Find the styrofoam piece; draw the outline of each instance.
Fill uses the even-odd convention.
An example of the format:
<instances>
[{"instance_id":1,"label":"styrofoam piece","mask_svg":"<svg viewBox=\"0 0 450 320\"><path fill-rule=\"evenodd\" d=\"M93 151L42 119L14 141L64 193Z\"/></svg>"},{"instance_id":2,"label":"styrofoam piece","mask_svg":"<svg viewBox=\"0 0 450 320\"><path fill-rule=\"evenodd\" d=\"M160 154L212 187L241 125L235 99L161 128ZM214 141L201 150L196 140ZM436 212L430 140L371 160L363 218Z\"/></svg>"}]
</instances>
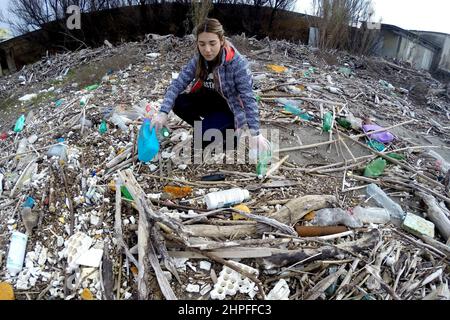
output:
<instances>
[{"instance_id":1,"label":"styrofoam piece","mask_svg":"<svg viewBox=\"0 0 450 320\"><path fill-rule=\"evenodd\" d=\"M80 256L82 256L85 252L89 250L93 242L93 239L89 237L89 236L82 232L77 232L68 239L66 247L67 248L66 255L67 255L68 269L70 271L76 268L78 265L76 262Z\"/></svg>"},{"instance_id":2,"label":"styrofoam piece","mask_svg":"<svg viewBox=\"0 0 450 320\"><path fill-rule=\"evenodd\" d=\"M186 288L187 293L188 292L195 293L199 293L200 291L200 287L197 283L197 285L192 284L188 284Z\"/></svg>"},{"instance_id":3,"label":"styrofoam piece","mask_svg":"<svg viewBox=\"0 0 450 320\"><path fill-rule=\"evenodd\" d=\"M290 289L287 283L284 279L280 279L274 287L268 294L266 298L266 300L289 300Z\"/></svg>"},{"instance_id":4,"label":"styrofoam piece","mask_svg":"<svg viewBox=\"0 0 450 320\"><path fill-rule=\"evenodd\" d=\"M211 269L211 263L208 261L200 261L199 265L200 269L202 269L208 271Z\"/></svg>"},{"instance_id":5,"label":"styrofoam piece","mask_svg":"<svg viewBox=\"0 0 450 320\"><path fill-rule=\"evenodd\" d=\"M98 268L100 265L102 259L103 253L103 249L92 248L85 252L81 255L79 257L75 262L77 265L81 265L91 267Z\"/></svg>"},{"instance_id":6,"label":"styrofoam piece","mask_svg":"<svg viewBox=\"0 0 450 320\"><path fill-rule=\"evenodd\" d=\"M219 274L217 281L214 286L214 289L210 293L211 299L216 299L221 300L225 299L226 295L235 295L238 291L241 293L253 293L256 284L246 277L226 266L224 266L222 270ZM233 261L228 262L244 270L248 273L258 276L259 272L258 270L243 264Z\"/></svg>"}]
</instances>

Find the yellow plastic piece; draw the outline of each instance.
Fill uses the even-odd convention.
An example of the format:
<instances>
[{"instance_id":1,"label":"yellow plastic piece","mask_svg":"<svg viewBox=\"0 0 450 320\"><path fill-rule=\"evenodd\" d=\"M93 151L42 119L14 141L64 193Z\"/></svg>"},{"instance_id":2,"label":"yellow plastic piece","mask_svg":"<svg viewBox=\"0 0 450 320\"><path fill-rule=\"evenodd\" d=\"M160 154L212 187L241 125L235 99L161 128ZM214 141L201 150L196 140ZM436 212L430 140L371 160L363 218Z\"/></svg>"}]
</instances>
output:
<instances>
[{"instance_id":1,"label":"yellow plastic piece","mask_svg":"<svg viewBox=\"0 0 450 320\"><path fill-rule=\"evenodd\" d=\"M245 205L241 204L234 207L232 208L234 209L245 212L246 213L251 213L251 210ZM232 215L233 220L245 220L247 219L243 216L237 213L233 212Z\"/></svg>"},{"instance_id":2,"label":"yellow plastic piece","mask_svg":"<svg viewBox=\"0 0 450 320\"><path fill-rule=\"evenodd\" d=\"M268 64L267 67L273 71L279 73L285 72L287 69L286 67L278 65Z\"/></svg>"},{"instance_id":3,"label":"yellow plastic piece","mask_svg":"<svg viewBox=\"0 0 450 320\"><path fill-rule=\"evenodd\" d=\"M89 289L85 288L85 290L84 288L81 294L81 298L84 300L94 300L94 296L93 295Z\"/></svg>"},{"instance_id":4,"label":"yellow plastic piece","mask_svg":"<svg viewBox=\"0 0 450 320\"><path fill-rule=\"evenodd\" d=\"M6 282L0 282L0 300L15 300L14 290L13 289L12 285Z\"/></svg>"}]
</instances>

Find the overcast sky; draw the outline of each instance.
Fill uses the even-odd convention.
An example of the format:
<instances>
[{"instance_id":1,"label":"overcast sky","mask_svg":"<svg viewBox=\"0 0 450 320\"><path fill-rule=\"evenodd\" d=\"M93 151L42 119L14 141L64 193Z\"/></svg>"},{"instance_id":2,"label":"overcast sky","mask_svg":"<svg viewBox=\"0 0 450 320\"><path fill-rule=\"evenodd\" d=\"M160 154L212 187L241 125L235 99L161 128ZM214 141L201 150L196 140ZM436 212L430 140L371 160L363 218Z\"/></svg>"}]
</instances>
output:
<instances>
[{"instance_id":1,"label":"overcast sky","mask_svg":"<svg viewBox=\"0 0 450 320\"><path fill-rule=\"evenodd\" d=\"M372 0L375 11L375 21L381 20L382 23L392 24L408 30L418 30L442 32L450 34L450 0ZM311 13L311 0L297 0L296 11L302 12ZM0 8L5 12L8 4L11 0L0 0ZM8 26L0 24L0 28L4 28Z\"/></svg>"},{"instance_id":2,"label":"overcast sky","mask_svg":"<svg viewBox=\"0 0 450 320\"><path fill-rule=\"evenodd\" d=\"M372 0L373 5L375 12L375 17L374 21L378 22L381 18L381 23L392 24L407 30L417 30L441 32L450 34L450 0ZM311 13L311 0L297 0L296 12Z\"/></svg>"}]
</instances>

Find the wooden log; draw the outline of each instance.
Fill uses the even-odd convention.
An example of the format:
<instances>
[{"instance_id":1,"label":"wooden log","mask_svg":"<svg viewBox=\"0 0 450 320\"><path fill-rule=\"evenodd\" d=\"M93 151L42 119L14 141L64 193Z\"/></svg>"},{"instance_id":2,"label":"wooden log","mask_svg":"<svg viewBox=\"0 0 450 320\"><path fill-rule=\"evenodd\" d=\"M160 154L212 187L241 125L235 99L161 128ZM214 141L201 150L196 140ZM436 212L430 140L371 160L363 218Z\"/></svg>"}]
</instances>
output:
<instances>
[{"instance_id":1,"label":"wooden log","mask_svg":"<svg viewBox=\"0 0 450 320\"><path fill-rule=\"evenodd\" d=\"M447 216L440 207L438 203L434 197L424 192L416 192L416 195L419 196L428 207L428 212L427 210L428 217L435 225L446 242L450 237L450 221Z\"/></svg>"}]
</instances>

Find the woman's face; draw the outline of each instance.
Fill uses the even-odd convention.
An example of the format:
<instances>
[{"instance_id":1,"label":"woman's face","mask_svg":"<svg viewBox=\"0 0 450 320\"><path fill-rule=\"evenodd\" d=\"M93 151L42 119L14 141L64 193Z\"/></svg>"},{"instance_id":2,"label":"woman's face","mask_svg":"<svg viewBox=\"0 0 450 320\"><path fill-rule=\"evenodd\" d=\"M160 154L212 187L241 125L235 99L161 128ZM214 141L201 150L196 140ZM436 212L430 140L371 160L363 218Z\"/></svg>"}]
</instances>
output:
<instances>
[{"instance_id":1,"label":"woman's face","mask_svg":"<svg viewBox=\"0 0 450 320\"><path fill-rule=\"evenodd\" d=\"M197 44L201 55L208 61L212 61L216 58L220 51L222 44L223 46L223 41L220 41L220 40L217 34L213 33L205 32L203 32L198 35Z\"/></svg>"}]
</instances>

